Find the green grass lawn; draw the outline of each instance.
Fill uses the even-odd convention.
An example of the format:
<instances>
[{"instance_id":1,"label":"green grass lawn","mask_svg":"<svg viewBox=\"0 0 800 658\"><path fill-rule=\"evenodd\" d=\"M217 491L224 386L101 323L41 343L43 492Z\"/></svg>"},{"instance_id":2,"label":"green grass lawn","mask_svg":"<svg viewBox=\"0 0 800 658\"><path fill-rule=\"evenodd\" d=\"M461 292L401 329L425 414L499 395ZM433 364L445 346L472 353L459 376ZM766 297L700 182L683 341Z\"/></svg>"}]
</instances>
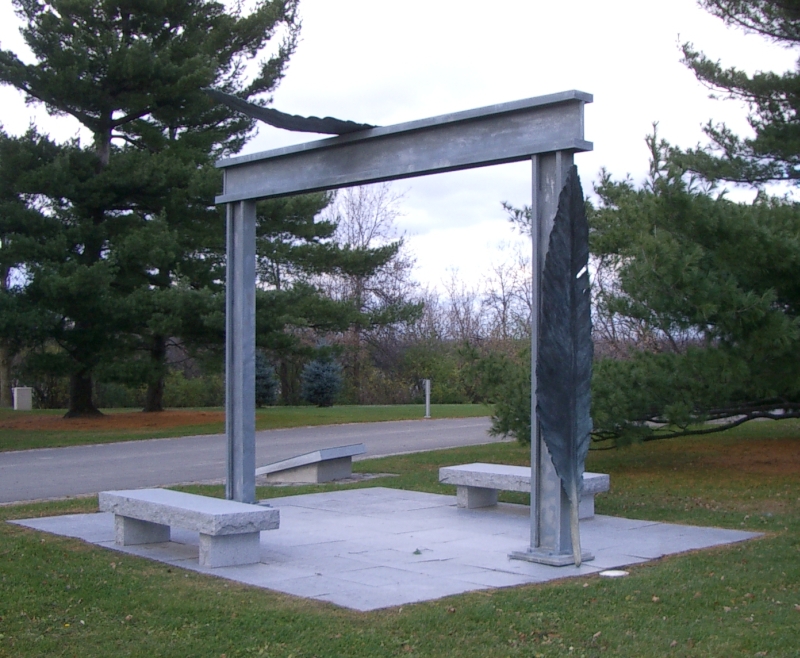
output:
<instances>
[{"instance_id":1,"label":"green grass lawn","mask_svg":"<svg viewBox=\"0 0 800 658\"><path fill-rule=\"evenodd\" d=\"M596 512L645 519L752 530L764 533L763 539L681 555L630 568L630 577L612 580L594 576L455 596L436 601L365 613L350 612L333 606L233 583L0 522L0 656L177 656L306 658L335 656L578 657L650 657L800 656L800 423L755 423L715 437L670 441L590 454L586 469L611 473L612 492L597 497ZM399 474L347 486L383 486L454 493L436 480L439 466L474 461L526 464L528 450L506 443L361 461L354 465L356 471ZM0 519L96 510L95 497L52 503L0 507ZM336 484L258 489L263 498L332 489ZM221 487L194 487L194 491L221 496ZM504 500L521 502L522 497L504 493Z\"/></svg>"},{"instance_id":2,"label":"green grass lawn","mask_svg":"<svg viewBox=\"0 0 800 658\"><path fill-rule=\"evenodd\" d=\"M133 413L141 419L141 426L120 428L99 426L95 428L74 427L81 424L67 419L59 421L65 410L39 410L28 412L17 412L7 409L0 409L0 451L69 446L220 433L225 432L224 421L189 423L167 427L158 427L158 414ZM392 405L352 406L344 405L327 408L308 406L286 407L278 406L258 409L256 413L256 430L349 423L423 419L425 405ZM491 414L491 408L484 405L472 404L431 405L431 418L454 418L487 416ZM22 418L42 418L56 422L57 427L37 428L33 423L31 427L16 427L11 424ZM131 414L133 409L104 409L103 413L111 417L122 413ZM223 412L222 408L196 409L199 412Z\"/></svg>"}]
</instances>

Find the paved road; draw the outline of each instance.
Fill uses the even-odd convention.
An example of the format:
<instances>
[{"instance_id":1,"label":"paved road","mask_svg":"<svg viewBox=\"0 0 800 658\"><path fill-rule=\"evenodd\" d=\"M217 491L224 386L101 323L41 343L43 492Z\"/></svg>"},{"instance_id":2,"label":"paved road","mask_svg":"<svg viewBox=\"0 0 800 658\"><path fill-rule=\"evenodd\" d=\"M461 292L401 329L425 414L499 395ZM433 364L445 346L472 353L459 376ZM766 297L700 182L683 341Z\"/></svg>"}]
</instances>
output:
<instances>
[{"instance_id":1,"label":"paved road","mask_svg":"<svg viewBox=\"0 0 800 658\"><path fill-rule=\"evenodd\" d=\"M0 453L0 503L89 494L108 489L135 488L220 479L225 477L226 440L223 434ZM365 443L368 452L358 459L394 454L487 443L499 440L487 434L490 423L488 418L468 418L352 424L264 431L256 433L256 467L318 449L356 443Z\"/></svg>"}]
</instances>

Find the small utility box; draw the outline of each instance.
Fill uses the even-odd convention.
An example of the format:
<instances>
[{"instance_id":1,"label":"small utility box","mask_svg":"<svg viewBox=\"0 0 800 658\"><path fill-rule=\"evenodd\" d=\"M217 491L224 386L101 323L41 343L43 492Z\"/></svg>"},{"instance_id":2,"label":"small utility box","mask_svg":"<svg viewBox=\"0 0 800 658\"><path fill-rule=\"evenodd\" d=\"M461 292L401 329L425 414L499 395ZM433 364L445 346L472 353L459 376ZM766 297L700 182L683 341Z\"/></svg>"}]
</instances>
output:
<instances>
[{"instance_id":1,"label":"small utility box","mask_svg":"<svg viewBox=\"0 0 800 658\"><path fill-rule=\"evenodd\" d=\"M32 410L32 388L28 387L15 387L12 389L13 399L13 406L14 410L24 411L28 411Z\"/></svg>"}]
</instances>

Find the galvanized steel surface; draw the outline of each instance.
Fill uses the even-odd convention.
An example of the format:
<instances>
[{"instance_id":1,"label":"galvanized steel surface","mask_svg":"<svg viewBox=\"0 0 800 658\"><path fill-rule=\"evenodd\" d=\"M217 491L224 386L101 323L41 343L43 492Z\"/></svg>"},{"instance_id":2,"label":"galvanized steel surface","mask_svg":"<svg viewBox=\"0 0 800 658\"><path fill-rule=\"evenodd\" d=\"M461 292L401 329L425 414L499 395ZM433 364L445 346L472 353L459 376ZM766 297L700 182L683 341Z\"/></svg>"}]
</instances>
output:
<instances>
[{"instance_id":1,"label":"galvanized steel surface","mask_svg":"<svg viewBox=\"0 0 800 658\"><path fill-rule=\"evenodd\" d=\"M247 199L260 199L412 177L524 160L535 154L562 151L573 152L591 150L592 144L584 140L583 104L592 101L592 95L577 91L559 93L395 125L219 161L217 166L226 170L225 189L215 202L225 203Z\"/></svg>"}]
</instances>

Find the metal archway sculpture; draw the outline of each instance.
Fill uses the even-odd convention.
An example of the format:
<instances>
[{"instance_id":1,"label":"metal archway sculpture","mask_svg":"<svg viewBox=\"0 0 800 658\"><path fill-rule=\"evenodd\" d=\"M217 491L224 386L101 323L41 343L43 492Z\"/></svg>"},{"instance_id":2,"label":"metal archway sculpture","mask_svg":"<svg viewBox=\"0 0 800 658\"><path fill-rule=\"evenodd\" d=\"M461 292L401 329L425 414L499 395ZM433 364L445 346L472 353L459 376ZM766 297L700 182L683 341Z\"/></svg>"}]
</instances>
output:
<instances>
[{"instance_id":1,"label":"metal archway sculpture","mask_svg":"<svg viewBox=\"0 0 800 658\"><path fill-rule=\"evenodd\" d=\"M320 130L326 127L339 136L220 161L216 165L224 171L224 189L215 202L227 204L226 399L226 431L228 446L227 498L245 502L255 501L255 202L264 199L528 160L532 163L532 234L534 293L532 320L532 409L537 410L537 367L542 305L542 276L561 194L573 166L574 153L591 150L593 145L584 139L584 105L593 101L591 94L574 90L384 127L373 127L332 119L303 118L277 113L279 122L289 117L297 130ZM542 439L538 422L531 422L531 539L529 548L511 556L551 564L581 563L579 540L574 557L570 518L570 497L574 497L574 473L564 466L555 467L546 442ZM582 447L571 449L578 459ZM577 203L574 189L572 207Z\"/></svg>"}]
</instances>

